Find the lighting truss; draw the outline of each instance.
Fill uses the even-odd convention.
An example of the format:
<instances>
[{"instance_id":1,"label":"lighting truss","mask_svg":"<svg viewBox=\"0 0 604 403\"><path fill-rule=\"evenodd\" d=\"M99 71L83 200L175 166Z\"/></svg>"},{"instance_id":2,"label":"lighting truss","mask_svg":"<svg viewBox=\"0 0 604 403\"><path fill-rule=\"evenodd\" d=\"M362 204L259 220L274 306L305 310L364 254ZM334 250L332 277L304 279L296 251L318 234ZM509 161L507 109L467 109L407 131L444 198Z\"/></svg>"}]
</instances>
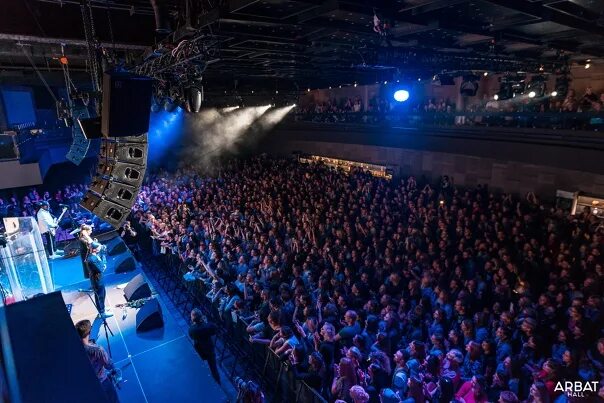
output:
<instances>
[{"instance_id":1,"label":"lighting truss","mask_svg":"<svg viewBox=\"0 0 604 403\"><path fill-rule=\"evenodd\" d=\"M197 66L204 68L208 65L217 62L219 40L214 37L202 34L191 39L181 41L174 49L169 50L157 57L149 58L141 64L135 67L133 71L137 74L159 79L164 79L170 75L179 76Z\"/></svg>"}]
</instances>

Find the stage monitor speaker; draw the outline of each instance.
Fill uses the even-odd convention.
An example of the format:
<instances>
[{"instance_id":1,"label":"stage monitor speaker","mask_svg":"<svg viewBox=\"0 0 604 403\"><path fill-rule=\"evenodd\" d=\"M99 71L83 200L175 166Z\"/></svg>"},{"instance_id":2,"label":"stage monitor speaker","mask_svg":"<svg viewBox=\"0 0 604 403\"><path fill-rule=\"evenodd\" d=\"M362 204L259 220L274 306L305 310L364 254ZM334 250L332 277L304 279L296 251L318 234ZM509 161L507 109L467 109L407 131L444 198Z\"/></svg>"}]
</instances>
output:
<instances>
[{"instance_id":1,"label":"stage monitor speaker","mask_svg":"<svg viewBox=\"0 0 604 403\"><path fill-rule=\"evenodd\" d=\"M128 249L122 238L120 236L116 236L104 244L107 246L107 255L110 256L115 256L123 253L127 251Z\"/></svg>"},{"instance_id":2,"label":"stage monitor speaker","mask_svg":"<svg viewBox=\"0 0 604 403\"><path fill-rule=\"evenodd\" d=\"M80 124L74 124L72 128L72 134L73 140L69 150L65 158L76 165L80 165L80 164L86 156L90 143L90 142L86 137ZM85 120L89 118L89 113L87 107L83 105L74 105L71 109L72 119L75 121Z\"/></svg>"},{"instance_id":3,"label":"stage monitor speaker","mask_svg":"<svg viewBox=\"0 0 604 403\"><path fill-rule=\"evenodd\" d=\"M151 297L151 290L143 275L139 274L128 283L124 289L124 296L127 301L132 301L140 299L145 298Z\"/></svg>"},{"instance_id":4,"label":"stage monitor speaker","mask_svg":"<svg viewBox=\"0 0 604 403\"><path fill-rule=\"evenodd\" d=\"M131 209L120 205L111 201L107 200L100 196L90 191L88 191L80 203L80 206L94 214L115 228L119 228L127 219Z\"/></svg>"},{"instance_id":5,"label":"stage monitor speaker","mask_svg":"<svg viewBox=\"0 0 604 403\"><path fill-rule=\"evenodd\" d=\"M115 273L122 273L134 271L136 268L136 262L134 258L128 254L129 255L124 255L124 257L116 263L115 268Z\"/></svg>"},{"instance_id":6,"label":"stage monitor speaker","mask_svg":"<svg viewBox=\"0 0 604 403\"><path fill-rule=\"evenodd\" d=\"M164 327L163 314L160 303L154 298L147 301L138 311L136 315L136 330L142 332Z\"/></svg>"},{"instance_id":7,"label":"stage monitor speaker","mask_svg":"<svg viewBox=\"0 0 604 403\"><path fill-rule=\"evenodd\" d=\"M145 167L123 162L101 159L98 165L97 175L107 176L118 182L128 184L133 186L140 187L144 179Z\"/></svg>"},{"instance_id":8,"label":"stage monitor speaker","mask_svg":"<svg viewBox=\"0 0 604 403\"><path fill-rule=\"evenodd\" d=\"M152 87L152 79L125 72L112 72L104 74L102 108L102 119L101 132L106 137L120 137L137 135L148 132L151 107Z\"/></svg>"}]
</instances>

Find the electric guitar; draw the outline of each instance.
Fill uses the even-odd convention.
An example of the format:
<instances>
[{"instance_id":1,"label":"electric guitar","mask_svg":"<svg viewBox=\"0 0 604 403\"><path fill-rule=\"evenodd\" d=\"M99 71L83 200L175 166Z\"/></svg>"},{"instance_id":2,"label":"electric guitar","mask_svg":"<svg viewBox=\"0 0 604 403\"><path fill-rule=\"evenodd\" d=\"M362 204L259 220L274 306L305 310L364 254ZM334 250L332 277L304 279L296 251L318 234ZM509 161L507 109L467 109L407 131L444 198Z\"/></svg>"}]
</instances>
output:
<instances>
[{"instance_id":1,"label":"electric guitar","mask_svg":"<svg viewBox=\"0 0 604 403\"><path fill-rule=\"evenodd\" d=\"M49 231L51 234L51 235L55 236L56 232L56 228L57 228L59 223L68 209L67 207L63 207L62 211L60 215L57 219L54 220L54 227L50 228Z\"/></svg>"}]
</instances>

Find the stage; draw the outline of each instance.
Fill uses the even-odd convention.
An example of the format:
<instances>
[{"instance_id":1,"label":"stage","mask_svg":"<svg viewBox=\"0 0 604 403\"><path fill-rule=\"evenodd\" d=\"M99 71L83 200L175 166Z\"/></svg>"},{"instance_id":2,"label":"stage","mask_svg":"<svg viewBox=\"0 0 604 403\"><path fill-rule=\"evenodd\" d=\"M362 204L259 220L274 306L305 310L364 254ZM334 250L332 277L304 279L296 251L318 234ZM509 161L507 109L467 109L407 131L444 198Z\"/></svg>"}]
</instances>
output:
<instances>
[{"instance_id":1,"label":"stage","mask_svg":"<svg viewBox=\"0 0 604 403\"><path fill-rule=\"evenodd\" d=\"M115 273L115 267L124 260L124 254L132 255L127 251L119 255L108 258L108 267L105 275L106 295L106 306L112 308L114 316L106 320L113 334L108 336L113 360L116 366L122 369L124 381L118 391L121 403L186 402L224 402L228 400L222 389L214 382L207 365L196 353L186 333L187 325L182 319L178 320L160 294L156 295L163 312L164 324L162 328L141 332L136 331L136 308L117 308L116 305L125 303L123 286L138 274L143 273L140 268L124 273ZM101 320L96 318L97 312L87 293L77 290L90 288L90 282L84 278L79 255L69 258L56 259L49 262L56 289L61 291L66 304L72 304L71 318L74 323L83 319L93 320L93 332L90 338L95 338L98 344L108 350L107 343Z\"/></svg>"}]
</instances>

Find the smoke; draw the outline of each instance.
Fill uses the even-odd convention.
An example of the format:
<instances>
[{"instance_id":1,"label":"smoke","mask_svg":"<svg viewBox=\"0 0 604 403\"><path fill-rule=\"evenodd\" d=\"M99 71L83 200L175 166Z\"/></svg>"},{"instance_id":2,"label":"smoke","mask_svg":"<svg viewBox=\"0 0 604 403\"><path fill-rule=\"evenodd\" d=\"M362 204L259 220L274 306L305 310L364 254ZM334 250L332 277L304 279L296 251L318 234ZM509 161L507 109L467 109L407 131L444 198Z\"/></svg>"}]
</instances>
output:
<instances>
[{"instance_id":1,"label":"smoke","mask_svg":"<svg viewBox=\"0 0 604 403\"><path fill-rule=\"evenodd\" d=\"M185 159L203 169L210 170L216 165L217 160L223 155L236 152L239 144L252 125L269 109L270 105L266 106L239 108L210 109L204 110L197 114L190 115L187 129L190 142L184 151Z\"/></svg>"},{"instance_id":2,"label":"smoke","mask_svg":"<svg viewBox=\"0 0 604 403\"><path fill-rule=\"evenodd\" d=\"M296 105L292 105L290 106L284 107L272 110L266 113L260 117L256 123L264 132L268 131L281 121Z\"/></svg>"}]
</instances>

